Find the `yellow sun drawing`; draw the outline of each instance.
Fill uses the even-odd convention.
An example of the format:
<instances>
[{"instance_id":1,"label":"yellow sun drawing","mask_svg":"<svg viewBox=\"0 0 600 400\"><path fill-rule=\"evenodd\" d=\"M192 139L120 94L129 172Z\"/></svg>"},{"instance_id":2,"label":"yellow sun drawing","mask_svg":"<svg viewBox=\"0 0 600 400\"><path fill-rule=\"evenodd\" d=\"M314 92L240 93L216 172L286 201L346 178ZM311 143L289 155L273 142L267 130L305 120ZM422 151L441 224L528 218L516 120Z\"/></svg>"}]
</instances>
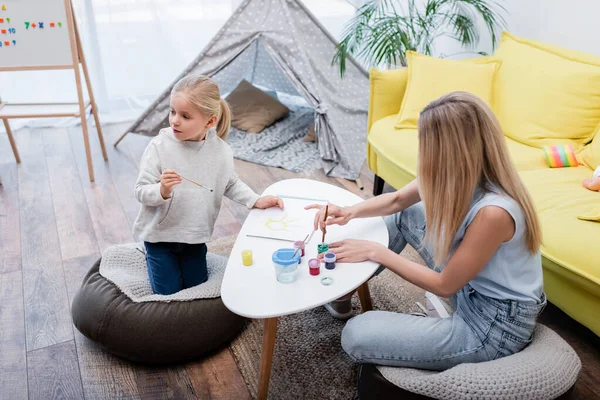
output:
<instances>
[{"instance_id":1,"label":"yellow sun drawing","mask_svg":"<svg viewBox=\"0 0 600 400\"><path fill-rule=\"evenodd\" d=\"M292 224L301 218L291 219L293 220L288 219L288 215L284 214L280 219L275 219L269 218L265 223L265 227L273 231L287 231L291 232L292 230L288 228L298 228L302 226Z\"/></svg>"}]
</instances>

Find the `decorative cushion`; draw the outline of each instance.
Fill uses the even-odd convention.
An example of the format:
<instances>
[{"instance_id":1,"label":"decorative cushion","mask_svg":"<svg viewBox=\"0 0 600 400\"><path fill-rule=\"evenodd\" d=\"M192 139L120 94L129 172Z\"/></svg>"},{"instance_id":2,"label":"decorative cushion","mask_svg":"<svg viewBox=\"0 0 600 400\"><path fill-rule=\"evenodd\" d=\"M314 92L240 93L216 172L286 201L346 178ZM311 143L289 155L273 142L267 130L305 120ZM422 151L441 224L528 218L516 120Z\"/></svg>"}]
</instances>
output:
<instances>
[{"instance_id":1,"label":"decorative cushion","mask_svg":"<svg viewBox=\"0 0 600 400\"><path fill-rule=\"evenodd\" d=\"M316 141L315 128L315 124L312 124L309 130L305 136L304 138L304 142L314 142Z\"/></svg>"},{"instance_id":2,"label":"decorative cushion","mask_svg":"<svg viewBox=\"0 0 600 400\"><path fill-rule=\"evenodd\" d=\"M110 352L119 356L136 362L153 363L167 363L180 362L195 358L214 350L230 341L244 327L245 319L229 311L224 305L220 297L181 301L147 301L135 302L119 289L114 283L99 274L101 260L97 260L85 277L81 287L74 298L71 311L74 324L81 333Z\"/></svg>"},{"instance_id":3,"label":"decorative cushion","mask_svg":"<svg viewBox=\"0 0 600 400\"><path fill-rule=\"evenodd\" d=\"M280 102L274 97L257 88L247 81L243 79L239 84L226 98L232 112L232 126L237 129L251 133L258 133L278 120L287 115L290 111L285 105Z\"/></svg>"},{"instance_id":4,"label":"decorative cushion","mask_svg":"<svg viewBox=\"0 0 600 400\"><path fill-rule=\"evenodd\" d=\"M543 146L543 152L549 167L552 168L575 167L580 166L575 155L572 145L569 144L567 145Z\"/></svg>"},{"instance_id":5,"label":"decorative cushion","mask_svg":"<svg viewBox=\"0 0 600 400\"><path fill-rule=\"evenodd\" d=\"M368 125L369 129L374 122L379 120L384 117L391 115L397 115L400 109L401 105L406 89L408 77L408 68L403 68L388 70L379 70L375 68L371 68L370 72L370 93L377 93L377 96L370 96L369 99Z\"/></svg>"},{"instance_id":6,"label":"decorative cushion","mask_svg":"<svg viewBox=\"0 0 600 400\"><path fill-rule=\"evenodd\" d=\"M361 372L360 383L369 382L372 387L371 392L376 392L388 382L400 389L394 393L393 388L387 387L384 396L381 390L378 397L372 397L368 393L364 397L361 389L361 399L379 398L399 398L400 391L407 391L424 397L417 398L456 399L480 398L491 399L503 399L514 398L535 400L556 398L567 392L576 382L581 366L581 362L575 351L557 334L545 326L538 324L531 344L520 352L500 359L487 362L462 364L447 370L439 372L407 368L398 368L377 366L377 369L385 379L373 385L373 376L363 376L365 371Z\"/></svg>"},{"instance_id":7,"label":"decorative cushion","mask_svg":"<svg viewBox=\"0 0 600 400\"><path fill-rule=\"evenodd\" d=\"M572 144L576 152L592 140L600 122L600 57L588 55L584 56L571 50L519 38L504 31L499 46L493 57L502 61L502 66L496 74L493 101L493 107L506 135L520 142L538 147L545 145Z\"/></svg>"},{"instance_id":8,"label":"decorative cushion","mask_svg":"<svg viewBox=\"0 0 600 400\"><path fill-rule=\"evenodd\" d=\"M420 112L427 104L443 95L456 91L463 91L471 93L479 97L489 105L491 104L494 76L500 64L499 61L484 58L457 61L435 58L416 53L412 51L406 51L408 66L408 80L406 89L395 127L399 129L409 128L416 129Z\"/></svg>"}]
</instances>

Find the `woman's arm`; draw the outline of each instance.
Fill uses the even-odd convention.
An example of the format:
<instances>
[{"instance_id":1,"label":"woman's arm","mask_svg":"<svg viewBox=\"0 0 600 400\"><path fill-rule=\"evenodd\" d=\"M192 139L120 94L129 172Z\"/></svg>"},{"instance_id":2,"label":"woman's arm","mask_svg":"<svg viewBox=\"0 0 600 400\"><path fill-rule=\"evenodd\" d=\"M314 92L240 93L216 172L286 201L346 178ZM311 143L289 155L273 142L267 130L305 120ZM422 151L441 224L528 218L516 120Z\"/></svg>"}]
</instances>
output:
<instances>
[{"instance_id":1,"label":"woman's arm","mask_svg":"<svg viewBox=\"0 0 600 400\"><path fill-rule=\"evenodd\" d=\"M380 195L355 205L347 208L352 218L360 218L391 215L403 210L415 204L421 200L418 191L418 185L417 178L396 192Z\"/></svg>"},{"instance_id":2,"label":"woman's arm","mask_svg":"<svg viewBox=\"0 0 600 400\"><path fill-rule=\"evenodd\" d=\"M512 218L509 213L500 207L490 206L481 209L469 226L461 243L446 265L441 273L434 271L423 265L410 261L377 243L359 240L346 240L330 245L331 250L335 252L339 261L344 262L358 262L367 259L380 263L404 279L430 292L442 297L450 297L475 277L484 267L502 243L509 240L514 234L515 226Z\"/></svg>"},{"instance_id":3,"label":"woman's arm","mask_svg":"<svg viewBox=\"0 0 600 400\"><path fill-rule=\"evenodd\" d=\"M340 207L330 204L328 210L328 216L327 225L334 225L332 224L344 225L354 218L360 218L391 215L399 211L403 210L420 201L417 178L401 189L393 193L384 194L370 199L349 207ZM314 229L324 228L321 225L323 220L325 211L325 206L317 204L311 204L304 209L319 209L314 218Z\"/></svg>"}]
</instances>

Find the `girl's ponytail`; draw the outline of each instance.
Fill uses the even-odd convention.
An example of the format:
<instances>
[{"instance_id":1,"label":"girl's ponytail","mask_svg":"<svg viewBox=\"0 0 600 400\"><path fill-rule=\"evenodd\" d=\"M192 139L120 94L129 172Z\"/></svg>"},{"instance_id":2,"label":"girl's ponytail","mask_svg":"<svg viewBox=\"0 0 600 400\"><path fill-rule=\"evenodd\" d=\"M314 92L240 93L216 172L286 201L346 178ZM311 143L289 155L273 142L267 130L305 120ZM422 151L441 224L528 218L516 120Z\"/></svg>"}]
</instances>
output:
<instances>
[{"instance_id":1,"label":"girl's ponytail","mask_svg":"<svg viewBox=\"0 0 600 400\"><path fill-rule=\"evenodd\" d=\"M220 98L220 105L218 114L216 131L218 136L223 140L226 141L228 136L231 124L231 112L229 107L226 101L222 98Z\"/></svg>"}]
</instances>

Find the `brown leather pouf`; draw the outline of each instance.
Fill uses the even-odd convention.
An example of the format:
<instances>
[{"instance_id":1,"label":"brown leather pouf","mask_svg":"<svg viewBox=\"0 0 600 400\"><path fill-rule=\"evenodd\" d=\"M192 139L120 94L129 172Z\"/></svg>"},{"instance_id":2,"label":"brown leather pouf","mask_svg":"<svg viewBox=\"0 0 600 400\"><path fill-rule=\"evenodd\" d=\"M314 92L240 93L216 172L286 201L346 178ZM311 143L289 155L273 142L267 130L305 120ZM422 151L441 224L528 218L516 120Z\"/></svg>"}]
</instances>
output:
<instances>
[{"instance_id":1,"label":"brown leather pouf","mask_svg":"<svg viewBox=\"0 0 600 400\"><path fill-rule=\"evenodd\" d=\"M99 274L100 259L98 260L86 275L78 292L74 298L71 311L74 324L81 333L104 348L109 352L129 360L146 363L168 363L181 362L199 357L226 344L238 334L245 324L245 318L237 315L227 309L220 298L165 302L134 302L110 281Z\"/></svg>"}]
</instances>

